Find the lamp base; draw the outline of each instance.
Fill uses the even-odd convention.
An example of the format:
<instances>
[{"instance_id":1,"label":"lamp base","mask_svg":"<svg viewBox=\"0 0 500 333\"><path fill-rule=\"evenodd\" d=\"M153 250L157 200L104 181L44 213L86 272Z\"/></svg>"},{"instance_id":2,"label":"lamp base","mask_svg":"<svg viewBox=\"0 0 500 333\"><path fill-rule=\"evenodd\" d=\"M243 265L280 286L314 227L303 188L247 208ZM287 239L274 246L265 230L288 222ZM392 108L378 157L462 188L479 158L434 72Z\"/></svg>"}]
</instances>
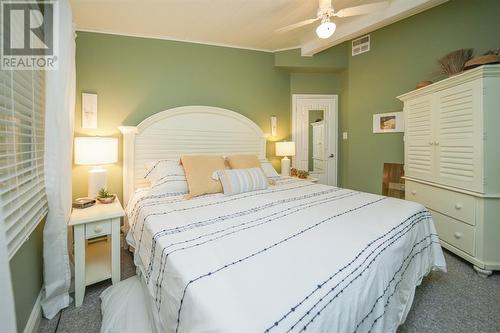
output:
<instances>
[{"instance_id":1,"label":"lamp base","mask_svg":"<svg viewBox=\"0 0 500 333\"><path fill-rule=\"evenodd\" d=\"M281 175L284 176L290 176L290 169L291 161L288 157L284 157L281 161Z\"/></svg>"},{"instance_id":2,"label":"lamp base","mask_svg":"<svg viewBox=\"0 0 500 333\"><path fill-rule=\"evenodd\" d=\"M107 178L106 171L103 167L96 166L88 171L88 198L96 198L98 193L101 188L107 188Z\"/></svg>"}]
</instances>

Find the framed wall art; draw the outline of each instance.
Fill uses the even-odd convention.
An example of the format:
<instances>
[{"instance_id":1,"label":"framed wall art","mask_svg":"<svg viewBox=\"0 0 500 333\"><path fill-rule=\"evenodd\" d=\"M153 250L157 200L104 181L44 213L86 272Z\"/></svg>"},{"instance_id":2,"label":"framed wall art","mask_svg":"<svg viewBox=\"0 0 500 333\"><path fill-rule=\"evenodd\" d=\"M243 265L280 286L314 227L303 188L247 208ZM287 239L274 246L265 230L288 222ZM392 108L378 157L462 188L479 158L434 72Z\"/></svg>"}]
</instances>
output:
<instances>
[{"instance_id":1,"label":"framed wall art","mask_svg":"<svg viewBox=\"0 0 500 333\"><path fill-rule=\"evenodd\" d=\"M89 129L97 129L97 94L87 93L82 93L82 128Z\"/></svg>"},{"instance_id":2,"label":"framed wall art","mask_svg":"<svg viewBox=\"0 0 500 333\"><path fill-rule=\"evenodd\" d=\"M404 132L404 119L403 112L393 112L389 113L373 114L373 133L389 133Z\"/></svg>"}]
</instances>

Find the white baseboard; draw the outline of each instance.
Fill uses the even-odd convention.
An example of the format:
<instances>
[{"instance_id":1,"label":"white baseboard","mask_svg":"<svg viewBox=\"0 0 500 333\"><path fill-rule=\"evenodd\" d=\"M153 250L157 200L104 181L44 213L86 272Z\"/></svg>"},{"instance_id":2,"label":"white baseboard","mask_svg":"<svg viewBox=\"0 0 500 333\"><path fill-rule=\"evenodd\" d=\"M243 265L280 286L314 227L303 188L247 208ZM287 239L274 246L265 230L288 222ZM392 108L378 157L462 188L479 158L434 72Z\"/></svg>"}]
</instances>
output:
<instances>
[{"instance_id":1,"label":"white baseboard","mask_svg":"<svg viewBox=\"0 0 500 333\"><path fill-rule=\"evenodd\" d=\"M34 333L38 332L38 330L40 323L42 315L41 306L41 302L42 292L41 290L36 300L23 332L26 333Z\"/></svg>"}]
</instances>

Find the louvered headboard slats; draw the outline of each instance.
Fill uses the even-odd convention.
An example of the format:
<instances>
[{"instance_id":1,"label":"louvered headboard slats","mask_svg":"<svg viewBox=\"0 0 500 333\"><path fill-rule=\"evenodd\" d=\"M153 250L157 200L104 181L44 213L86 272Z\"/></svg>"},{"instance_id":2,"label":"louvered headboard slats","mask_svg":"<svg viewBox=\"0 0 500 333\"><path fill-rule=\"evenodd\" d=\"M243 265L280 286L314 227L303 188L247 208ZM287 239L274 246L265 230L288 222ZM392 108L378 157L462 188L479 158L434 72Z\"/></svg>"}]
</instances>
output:
<instances>
[{"instance_id":1,"label":"louvered headboard slats","mask_svg":"<svg viewBox=\"0 0 500 333\"><path fill-rule=\"evenodd\" d=\"M254 122L238 113L227 109L205 106L184 106L162 111L145 119L137 126L124 126L120 127L123 137L123 189L124 203L127 204L130 197L137 188L145 185L144 178L145 166L148 162L161 159L177 158L186 154L216 154L220 155L239 154L254 154L264 158L266 154L266 139L262 131Z\"/></svg>"}]
</instances>

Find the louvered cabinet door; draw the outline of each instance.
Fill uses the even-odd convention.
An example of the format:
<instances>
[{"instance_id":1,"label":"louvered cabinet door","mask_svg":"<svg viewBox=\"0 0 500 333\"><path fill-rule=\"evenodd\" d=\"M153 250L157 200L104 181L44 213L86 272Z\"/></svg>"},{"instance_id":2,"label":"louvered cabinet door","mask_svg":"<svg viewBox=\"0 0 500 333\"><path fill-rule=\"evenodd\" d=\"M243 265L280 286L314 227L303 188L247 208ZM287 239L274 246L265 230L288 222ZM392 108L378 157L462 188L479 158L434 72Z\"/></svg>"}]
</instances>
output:
<instances>
[{"instance_id":1,"label":"louvered cabinet door","mask_svg":"<svg viewBox=\"0 0 500 333\"><path fill-rule=\"evenodd\" d=\"M437 151L436 158L436 171L437 181L442 184L466 189L479 192L483 191L483 177L482 158L483 144L481 102L481 82L477 80L443 90L436 94L436 127L436 138L435 147Z\"/></svg>"},{"instance_id":2,"label":"louvered cabinet door","mask_svg":"<svg viewBox=\"0 0 500 333\"><path fill-rule=\"evenodd\" d=\"M430 95L406 101L404 106L405 118L405 176L412 177L430 181L434 181L434 162L433 127L432 129L433 115L432 111L433 105L433 96Z\"/></svg>"}]
</instances>

